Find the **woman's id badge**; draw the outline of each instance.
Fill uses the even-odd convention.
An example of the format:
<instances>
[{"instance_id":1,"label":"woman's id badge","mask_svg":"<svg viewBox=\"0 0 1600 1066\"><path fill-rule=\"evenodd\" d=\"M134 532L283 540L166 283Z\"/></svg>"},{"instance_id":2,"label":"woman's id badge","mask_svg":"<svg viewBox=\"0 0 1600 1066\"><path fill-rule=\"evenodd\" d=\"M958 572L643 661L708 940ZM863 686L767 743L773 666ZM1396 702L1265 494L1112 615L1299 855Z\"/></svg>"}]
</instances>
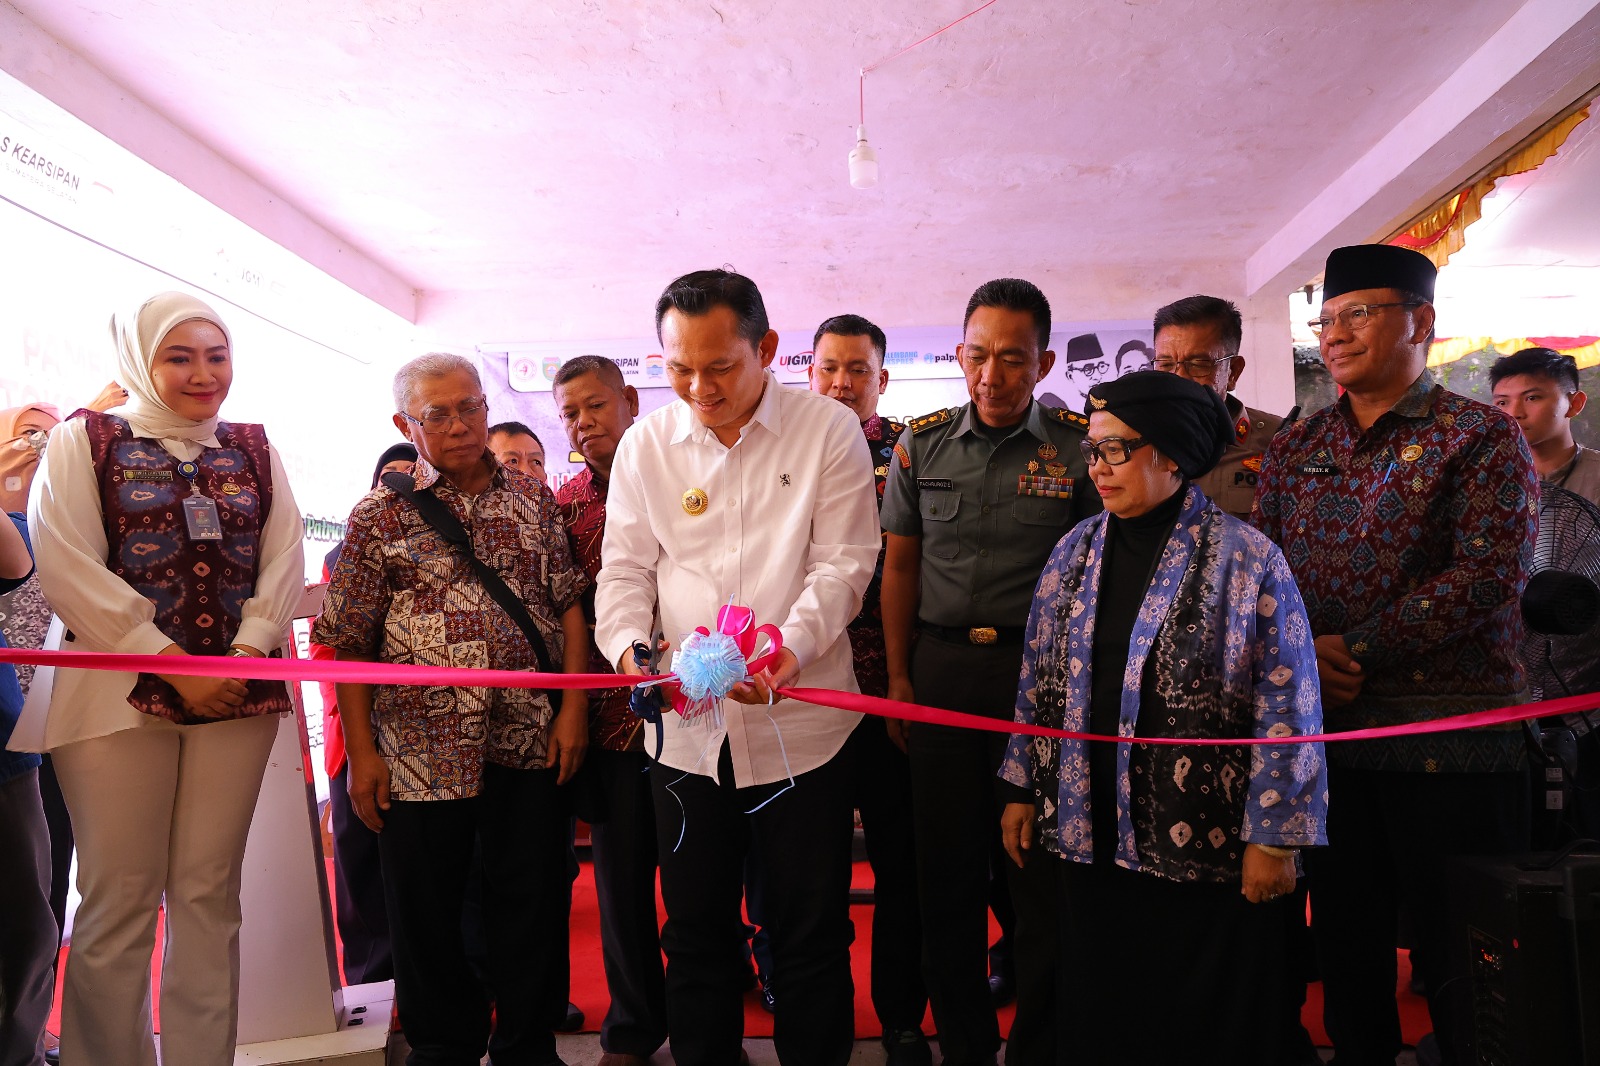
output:
<instances>
[{"instance_id":1,"label":"woman's id badge","mask_svg":"<svg viewBox=\"0 0 1600 1066\"><path fill-rule=\"evenodd\" d=\"M218 540L223 538L218 509L214 501L204 496L196 494L184 499L183 503L189 538L193 540Z\"/></svg>"}]
</instances>

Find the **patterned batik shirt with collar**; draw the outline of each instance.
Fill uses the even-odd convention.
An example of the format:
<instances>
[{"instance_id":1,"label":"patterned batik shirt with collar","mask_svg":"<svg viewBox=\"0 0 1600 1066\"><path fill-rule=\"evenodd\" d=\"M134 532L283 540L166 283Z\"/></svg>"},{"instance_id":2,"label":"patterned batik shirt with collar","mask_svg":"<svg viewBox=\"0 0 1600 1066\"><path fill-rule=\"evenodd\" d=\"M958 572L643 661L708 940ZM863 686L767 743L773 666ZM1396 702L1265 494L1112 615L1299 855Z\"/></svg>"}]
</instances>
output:
<instances>
[{"instance_id":1,"label":"patterned batik shirt with collar","mask_svg":"<svg viewBox=\"0 0 1600 1066\"><path fill-rule=\"evenodd\" d=\"M1315 634L1340 634L1363 669L1364 681L1355 702L1323 710L1329 732L1426 721L1518 703L1526 685L1516 651L1524 631L1519 605L1535 537L1538 488L1529 450L1516 423L1497 409L1444 390L1426 370L1396 404L1363 433L1351 413L1348 396L1278 433L1265 457L1252 521L1282 547L1304 597ZM1330 763L1367 769L1437 772L1483 772L1516 769L1522 758L1521 732L1514 727L1426 734L1329 746Z\"/></svg>"},{"instance_id":2,"label":"patterned batik shirt with collar","mask_svg":"<svg viewBox=\"0 0 1600 1066\"><path fill-rule=\"evenodd\" d=\"M874 696L886 696L888 688L887 665L881 614L881 590L885 552L881 547L873 576L864 597L861 612L848 624L856 677L862 693ZM905 429L904 423L875 414L861 425L872 456L877 495L880 508L896 442Z\"/></svg>"},{"instance_id":3,"label":"patterned batik shirt with collar","mask_svg":"<svg viewBox=\"0 0 1600 1066\"><path fill-rule=\"evenodd\" d=\"M357 504L350 517L345 543L311 640L386 663L534 671L539 667L525 634L488 595L461 552L445 541L408 502L382 484ZM391 796L398 801L471 798L480 791L485 762L521 770L544 765L552 706L542 690L378 685L374 689L373 728L377 749L389 766ZM535 479L500 466L489 457L494 469L488 489L474 497L459 492L423 459L413 473L418 490L431 488L468 530L476 553L523 601L543 636L554 668L561 668L564 644L561 616L589 588L589 580L574 560L554 496Z\"/></svg>"},{"instance_id":4,"label":"patterned batik shirt with collar","mask_svg":"<svg viewBox=\"0 0 1600 1066\"><path fill-rule=\"evenodd\" d=\"M583 471L571 479L556 492L556 499L567 527L574 555L591 581L597 576L601 566L609 482L596 477L592 468L586 465ZM593 691L589 693L592 742L604 749L615 751L643 751L641 720L630 711L630 689L624 688ZM583 595L582 603L590 634L589 672L612 673L615 666L607 661L593 641L595 620L593 587Z\"/></svg>"}]
</instances>

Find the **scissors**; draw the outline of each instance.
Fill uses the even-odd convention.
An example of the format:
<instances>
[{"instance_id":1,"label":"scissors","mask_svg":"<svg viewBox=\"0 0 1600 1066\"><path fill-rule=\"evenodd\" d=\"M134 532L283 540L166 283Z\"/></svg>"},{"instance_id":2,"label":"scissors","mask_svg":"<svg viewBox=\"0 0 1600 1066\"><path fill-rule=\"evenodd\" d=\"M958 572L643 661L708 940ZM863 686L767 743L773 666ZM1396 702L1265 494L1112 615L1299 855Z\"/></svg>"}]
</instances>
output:
<instances>
[{"instance_id":1,"label":"scissors","mask_svg":"<svg viewBox=\"0 0 1600 1066\"><path fill-rule=\"evenodd\" d=\"M662 713L668 706L668 699L660 685L640 683L634 686L630 696L630 711L643 721L655 726L655 746L654 759L660 761L664 739L664 730L662 726ZM664 634L657 630L648 648L641 642L635 642L632 649L635 664L649 676L659 675Z\"/></svg>"}]
</instances>

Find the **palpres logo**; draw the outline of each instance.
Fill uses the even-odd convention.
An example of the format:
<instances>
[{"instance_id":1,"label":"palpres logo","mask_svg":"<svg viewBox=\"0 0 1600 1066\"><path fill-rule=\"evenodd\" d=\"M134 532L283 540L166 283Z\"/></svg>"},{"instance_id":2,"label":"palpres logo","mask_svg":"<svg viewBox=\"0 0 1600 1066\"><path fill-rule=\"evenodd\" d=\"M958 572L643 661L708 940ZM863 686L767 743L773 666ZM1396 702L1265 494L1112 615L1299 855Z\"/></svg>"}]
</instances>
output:
<instances>
[{"instance_id":1,"label":"palpres logo","mask_svg":"<svg viewBox=\"0 0 1600 1066\"><path fill-rule=\"evenodd\" d=\"M559 357L551 356L545 356L542 362L542 371L544 376L547 381L553 381L562 361Z\"/></svg>"},{"instance_id":2,"label":"palpres logo","mask_svg":"<svg viewBox=\"0 0 1600 1066\"><path fill-rule=\"evenodd\" d=\"M644 360L646 378L658 379L664 376L664 357L658 353L647 355Z\"/></svg>"}]
</instances>

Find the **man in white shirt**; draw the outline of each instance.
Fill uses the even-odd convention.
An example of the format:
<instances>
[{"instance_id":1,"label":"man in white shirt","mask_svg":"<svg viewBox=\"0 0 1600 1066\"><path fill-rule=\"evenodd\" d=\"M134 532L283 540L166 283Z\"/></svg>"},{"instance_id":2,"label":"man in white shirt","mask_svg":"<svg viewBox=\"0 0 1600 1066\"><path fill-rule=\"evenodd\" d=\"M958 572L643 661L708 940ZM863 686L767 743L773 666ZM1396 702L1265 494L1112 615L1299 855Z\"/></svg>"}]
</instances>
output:
<instances>
[{"instance_id":1,"label":"man in white shirt","mask_svg":"<svg viewBox=\"0 0 1600 1066\"><path fill-rule=\"evenodd\" d=\"M656 626L674 646L697 626L714 627L718 609L730 602L753 609L757 623L778 625L784 648L770 668L735 689L716 712L685 721L668 713L661 726L661 752L652 769L664 903L668 1022L677 1066L734 1066L741 1056L740 898L746 854L751 851L767 888L763 914L774 943L775 1047L781 1062L844 1066L852 1050L853 992L848 957L851 805L843 747L860 715L776 697L773 690L792 685L856 691L847 626L858 611L880 547L871 459L857 420L846 406L802 389L785 388L767 371L779 343L754 282L729 270L696 271L671 282L656 304L656 320L670 381L680 400L641 419L620 442L614 460L596 605L598 645L623 673L639 674L633 649L647 645Z\"/></svg>"}]
</instances>

